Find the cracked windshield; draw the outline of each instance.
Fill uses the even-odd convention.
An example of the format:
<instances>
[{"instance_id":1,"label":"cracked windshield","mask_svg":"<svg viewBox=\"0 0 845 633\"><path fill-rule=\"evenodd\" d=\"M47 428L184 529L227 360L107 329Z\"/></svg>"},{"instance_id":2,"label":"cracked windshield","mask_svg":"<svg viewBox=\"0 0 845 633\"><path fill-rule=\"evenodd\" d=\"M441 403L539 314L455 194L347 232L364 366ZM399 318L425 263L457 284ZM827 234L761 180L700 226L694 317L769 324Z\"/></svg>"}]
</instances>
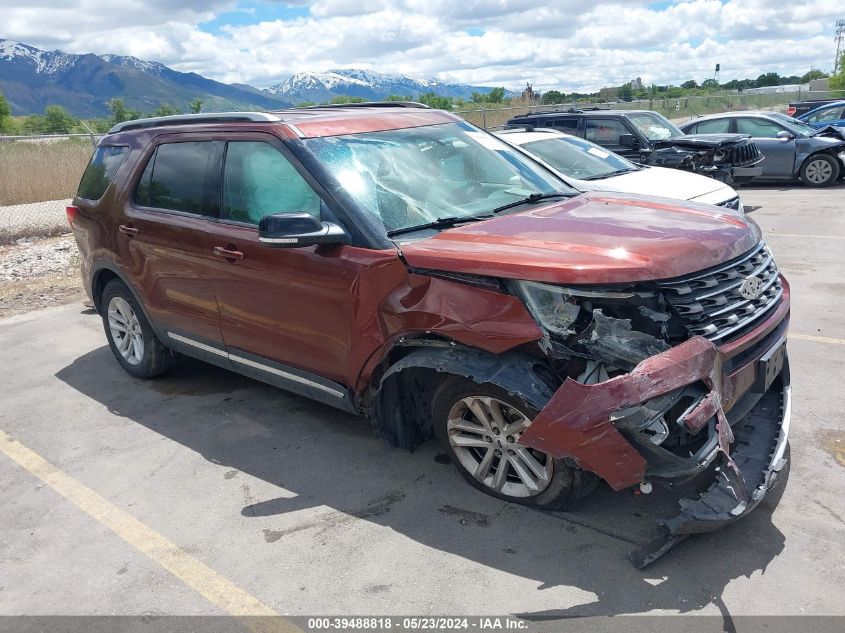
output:
<instances>
[{"instance_id":1,"label":"cracked windshield","mask_svg":"<svg viewBox=\"0 0 845 633\"><path fill-rule=\"evenodd\" d=\"M469 217L489 214L498 208L532 196L559 193L571 196L575 191L504 143L468 124L450 123L431 126L311 139L304 142L360 207L381 219L388 232L446 219Z\"/></svg>"}]
</instances>

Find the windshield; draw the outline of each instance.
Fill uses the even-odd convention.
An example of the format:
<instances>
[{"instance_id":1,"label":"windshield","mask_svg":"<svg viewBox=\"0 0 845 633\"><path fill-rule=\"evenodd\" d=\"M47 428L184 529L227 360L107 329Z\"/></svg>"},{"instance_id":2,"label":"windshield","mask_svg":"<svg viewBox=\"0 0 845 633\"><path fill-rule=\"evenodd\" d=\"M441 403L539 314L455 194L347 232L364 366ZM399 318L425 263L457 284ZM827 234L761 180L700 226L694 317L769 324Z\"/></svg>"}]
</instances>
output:
<instances>
[{"instance_id":1,"label":"windshield","mask_svg":"<svg viewBox=\"0 0 845 633\"><path fill-rule=\"evenodd\" d=\"M504 205L524 199L533 194L578 193L552 174L506 144L468 124L455 122L430 126L307 139L305 144L346 192L363 209L381 219L387 231L394 231L439 220L484 215Z\"/></svg>"},{"instance_id":2,"label":"windshield","mask_svg":"<svg viewBox=\"0 0 845 633\"><path fill-rule=\"evenodd\" d=\"M797 136L804 137L812 136L819 132L818 129L782 113L766 113L771 117L777 121L791 132Z\"/></svg>"},{"instance_id":3,"label":"windshield","mask_svg":"<svg viewBox=\"0 0 845 633\"><path fill-rule=\"evenodd\" d=\"M684 136L683 132L664 117L658 113L646 112L628 114L628 117L646 137L650 141L671 139Z\"/></svg>"},{"instance_id":4,"label":"windshield","mask_svg":"<svg viewBox=\"0 0 845 633\"><path fill-rule=\"evenodd\" d=\"M573 137L553 137L536 141L525 143L522 147L565 175L573 178L590 180L603 178L622 173L637 170L637 166L620 156L582 139Z\"/></svg>"}]
</instances>

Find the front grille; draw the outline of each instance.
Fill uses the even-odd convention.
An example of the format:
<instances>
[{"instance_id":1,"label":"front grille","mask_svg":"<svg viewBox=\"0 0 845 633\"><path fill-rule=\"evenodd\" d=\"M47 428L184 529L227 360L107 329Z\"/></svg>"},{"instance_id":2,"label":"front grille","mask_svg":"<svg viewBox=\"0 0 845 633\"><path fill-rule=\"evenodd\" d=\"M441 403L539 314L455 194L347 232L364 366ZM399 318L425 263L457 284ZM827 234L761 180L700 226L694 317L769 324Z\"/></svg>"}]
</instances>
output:
<instances>
[{"instance_id":1,"label":"front grille","mask_svg":"<svg viewBox=\"0 0 845 633\"><path fill-rule=\"evenodd\" d=\"M739 210L740 206L740 196L736 196L732 198L716 205L736 210Z\"/></svg>"},{"instance_id":2,"label":"front grille","mask_svg":"<svg viewBox=\"0 0 845 633\"><path fill-rule=\"evenodd\" d=\"M752 165L758 162L762 159L762 155L756 145L753 141L748 141L734 148L731 154L731 164L734 166L745 166Z\"/></svg>"},{"instance_id":3,"label":"front grille","mask_svg":"<svg viewBox=\"0 0 845 633\"><path fill-rule=\"evenodd\" d=\"M717 343L723 343L738 337L750 329L780 302L783 290L777 266L765 243L761 242L757 247L739 258L725 264L680 278L657 283L670 305L681 318L690 336L699 335ZM753 299L747 299L739 291L749 277L756 277L760 280L759 295Z\"/></svg>"}]
</instances>

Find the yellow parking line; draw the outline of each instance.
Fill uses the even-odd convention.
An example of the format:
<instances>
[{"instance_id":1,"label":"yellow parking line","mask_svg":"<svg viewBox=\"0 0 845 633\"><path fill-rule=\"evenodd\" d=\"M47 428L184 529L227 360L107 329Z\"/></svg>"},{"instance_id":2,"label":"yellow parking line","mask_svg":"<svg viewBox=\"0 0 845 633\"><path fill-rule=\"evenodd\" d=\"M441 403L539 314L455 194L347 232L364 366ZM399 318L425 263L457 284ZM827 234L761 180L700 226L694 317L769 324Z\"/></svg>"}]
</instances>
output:
<instances>
[{"instance_id":1,"label":"yellow parking line","mask_svg":"<svg viewBox=\"0 0 845 633\"><path fill-rule=\"evenodd\" d=\"M830 344L845 345L845 339L834 338L821 336L789 333L787 338Z\"/></svg>"},{"instance_id":2,"label":"yellow parking line","mask_svg":"<svg viewBox=\"0 0 845 633\"><path fill-rule=\"evenodd\" d=\"M0 430L0 451L91 517L108 528L129 544L164 568L222 610L234 616L279 616L277 612L234 584L206 565L192 557L176 545L67 474ZM271 621L261 620L263 630L270 628L275 631L302 631L298 627L280 617Z\"/></svg>"}]
</instances>

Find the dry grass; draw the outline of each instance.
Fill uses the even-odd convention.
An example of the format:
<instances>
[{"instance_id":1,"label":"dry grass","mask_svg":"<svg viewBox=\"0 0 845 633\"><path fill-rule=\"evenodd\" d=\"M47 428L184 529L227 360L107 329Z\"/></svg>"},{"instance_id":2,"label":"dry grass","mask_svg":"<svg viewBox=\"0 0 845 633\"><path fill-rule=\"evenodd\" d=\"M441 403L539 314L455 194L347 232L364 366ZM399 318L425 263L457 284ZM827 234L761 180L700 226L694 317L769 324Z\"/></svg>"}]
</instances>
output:
<instances>
[{"instance_id":1,"label":"dry grass","mask_svg":"<svg viewBox=\"0 0 845 633\"><path fill-rule=\"evenodd\" d=\"M69 139L68 140L48 142L29 142L19 141L0 144L0 206L63 199L73 197L85 168L93 151L91 143L87 140Z\"/></svg>"}]
</instances>

